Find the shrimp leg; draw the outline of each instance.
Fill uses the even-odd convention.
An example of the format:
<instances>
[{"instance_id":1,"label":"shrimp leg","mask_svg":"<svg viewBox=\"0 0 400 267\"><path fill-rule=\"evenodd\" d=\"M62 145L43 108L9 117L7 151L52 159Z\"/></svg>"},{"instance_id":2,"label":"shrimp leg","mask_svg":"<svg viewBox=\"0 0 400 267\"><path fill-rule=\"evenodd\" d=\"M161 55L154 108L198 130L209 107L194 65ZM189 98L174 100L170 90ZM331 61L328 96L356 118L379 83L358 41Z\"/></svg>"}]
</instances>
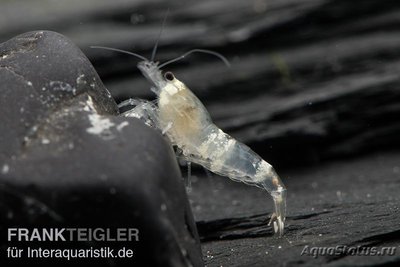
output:
<instances>
[{"instance_id":1,"label":"shrimp leg","mask_svg":"<svg viewBox=\"0 0 400 267\"><path fill-rule=\"evenodd\" d=\"M131 99L133 98L121 102L118 106L119 108L127 106L133 106L135 107L121 114L122 116L127 117L132 117L137 118L144 122L147 125L156 129L158 129L158 119L157 110L158 110L156 105L149 101L140 99Z\"/></svg>"},{"instance_id":2,"label":"shrimp leg","mask_svg":"<svg viewBox=\"0 0 400 267\"><path fill-rule=\"evenodd\" d=\"M282 236L284 229L284 224L286 212L286 190L279 177L271 165L264 160L247 146L237 141L217 127L216 125L211 123L197 137L198 142L190 146L185 146L182 157L189 161L199 164L211 171L217 174L228 177L234 181L238 181L257 186L264 189L271 195L274 202L275 211L272 215L269 224L273 224L275 232Z\"/></svg>"}]
</instances>

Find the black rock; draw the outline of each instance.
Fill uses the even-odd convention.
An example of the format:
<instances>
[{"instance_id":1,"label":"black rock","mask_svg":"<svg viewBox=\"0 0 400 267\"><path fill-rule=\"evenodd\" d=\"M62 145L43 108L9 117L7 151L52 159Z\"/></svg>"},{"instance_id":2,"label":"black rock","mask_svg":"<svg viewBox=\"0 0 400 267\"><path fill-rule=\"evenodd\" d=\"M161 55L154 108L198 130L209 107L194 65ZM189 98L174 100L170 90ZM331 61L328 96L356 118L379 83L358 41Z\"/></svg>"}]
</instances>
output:
<instances>
[{"instance_id":1,"label":"black rock","mask_svg":"<svg viewBox=\"0 0 400 267\"><path fill-rule=\"evenodd\" d=\"M33 32L18 36L0 45L0 74L2 93L0 100L0 111L2 118L0 142L2 147L0 154L1 161L15 156L21 148L22 143L37 131L37 125L78 95L85 94L92 97L100 113L117 114L118 110L108 91L104 87L97 74L84 54L74 45L64 37L54 33L44 32Z\"/></svg>"},{"instance_id":2,"label":"black rock","mask_svg":"<svg viewBox=\"0 0 400 267\"><path fill-rule=\"evenodd\" d=\"M16 37L0 46L0 112L1 116L0 137L0 247L3 262L6 248L12 246L23 248L40 246L51 248L62 247L85 248L107 246L117 249L124 247L134 249L134 258L125 261L118 259L86 260L70 260L70 264L121 266L127 264L138 266L203 266L197 231L173 151L161 135L138 120L118 117L118 108L88 60L73 43L61 35L53 32L30 32ZM6 232L8 227L41 228L46 227L111 228L137 228L139 232L139 242L97 242L78 242L65 244L58 242L7 242ZM58 265L67 264L67 261L46 259L38 261L10 259L7 264L45 264L51 262Z\"/></svg>"}]
</instances>

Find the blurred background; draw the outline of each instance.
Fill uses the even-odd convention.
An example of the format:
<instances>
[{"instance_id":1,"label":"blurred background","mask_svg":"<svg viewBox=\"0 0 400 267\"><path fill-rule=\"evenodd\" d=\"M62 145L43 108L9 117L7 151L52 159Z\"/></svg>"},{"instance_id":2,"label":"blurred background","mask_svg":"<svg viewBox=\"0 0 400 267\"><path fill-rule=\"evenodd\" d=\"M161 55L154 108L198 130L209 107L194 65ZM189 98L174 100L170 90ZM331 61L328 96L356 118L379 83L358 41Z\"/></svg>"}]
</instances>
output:
<instances>
[{"instance_id":1,"label":"blurred background","mask_svg":"<svg viewBox=\"0 0 400 267\"><path fill-rule=\"evenodd\" d=\"M64 1L44 0L38 1L0 1L0 42L24 32L41 29L57 31L72 39L85 53L93 63L106 86L118 102L131 97L154 99L148 84L136 68L137 58L108 51L89 49L91 45L109 46L136 52L146 57L150 56L167 10L169 14L160 41L157 59L162 62L180 55L191 48L211 49L223 54L231 61L232 67L228 68L218 59L208 55L193 55L182 61L170 65L165 69L174 71L177 77L188 85L206 105L217 125L238 139L248 144L260 154L276 165L293 165L314 164L324 159L362 153L373 150L398 146L400 141L397 137L400 131L399 114L399 49L400 2L393 0L382 1L366 0L361 1L297 0L263 0L241 1L237 0L189 1L142 1L128 0Z\"/></svg>"},{"instance_id":2,"label":"blurred background","mask_svg":"<svg viewBox=\"0 0 400 267\"><path fill-rule=\"evenodd\" d=\"M252 266L261 266L265 263L276 263L278 258L294 265L306 264L311 258L299 258L299 246L313 242L317 244L363 244L369 240L370 244L400 244L398 215L400 163L400 2L396 0L205 0L171 1L149 0L72 0L66 1L44 0L2 0L0 4L0 43L19 34L34 30L50 30L60 32L75 42L89 58L117 102L133 97L155 99L148 83L136 68L137 58L108 51L88 48L93 45L106 46L128 50L149 58L168 9L169 13L159 44L156 59L163 62L176 57L193 48L211 49L226 56L233 65L229 69L218 59L209 55L195 54L165 68L174 72L203 102L217 125L235 138L245 143L276 167L288 188L289 223L286 242L273 241L269 247L264 243L266 207L270 211L273 205L267 202L263 191L217 177L209 178L200 172L201 179L195 179L190 198L202 240L204 259L209 266ZM382 263L382 259L364 258L363 262L369 266ZM273 250L282 245L286 250ZM241 224L232 217L240 217ZM354 222L344 227L343 222ZM340 265L346 261L334 261Z\"/></svg>"}]
</instances>

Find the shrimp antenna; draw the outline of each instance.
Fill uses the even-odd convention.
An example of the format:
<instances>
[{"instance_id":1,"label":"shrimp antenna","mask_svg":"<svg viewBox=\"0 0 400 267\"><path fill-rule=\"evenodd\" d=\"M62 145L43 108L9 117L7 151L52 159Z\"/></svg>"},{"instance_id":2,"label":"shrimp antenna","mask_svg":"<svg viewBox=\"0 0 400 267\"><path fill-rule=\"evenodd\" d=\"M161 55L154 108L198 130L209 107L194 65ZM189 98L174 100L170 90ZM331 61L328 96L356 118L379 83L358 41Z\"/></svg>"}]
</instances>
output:
<instances>
[{"instance_id":1,"label":"shrimp antenna","mask_svg":"<svg viewBox=\"0 0 400 267\"><path fill-rule=\"evenodd\" d=\"M113 51L127 54L131 55L143 60L144 61L149 61L149 60L142 56L138 54L131 52L119 49L107 47L99 46L90 46L90 48L99 49L101 49Z\"/></svg>"},{"instance_id":2,"label":"shrimp antenna","mask_svg":"<svg viewBox=\"0 0 400 267\"><path fill-rule=\"evenodd\" d=\"M159 33L155 44L152 51L151 60L151 61L155 62L154 61L156 54L160 38L161 38L162 33L165 26L166 20L168 16L169 12L169 9L167 9L166 13L163 20L161 28Z\"/></svg>"},{"instance_id":3,"label":"shrimp antenna","mask_svg":"<svg viewBox=\"0 0 400 267\"><path fill-rule=\"evenodd\" d=\"M230 64L228 60L221 54L210 50L198 49L193 49L176 58L163 63L159 66L160 69L165 66L172 63L180 60L193 53L201 53L210 54L215 56L222 60L227 67L230 67Z\"/></svg>"}]
</instances>

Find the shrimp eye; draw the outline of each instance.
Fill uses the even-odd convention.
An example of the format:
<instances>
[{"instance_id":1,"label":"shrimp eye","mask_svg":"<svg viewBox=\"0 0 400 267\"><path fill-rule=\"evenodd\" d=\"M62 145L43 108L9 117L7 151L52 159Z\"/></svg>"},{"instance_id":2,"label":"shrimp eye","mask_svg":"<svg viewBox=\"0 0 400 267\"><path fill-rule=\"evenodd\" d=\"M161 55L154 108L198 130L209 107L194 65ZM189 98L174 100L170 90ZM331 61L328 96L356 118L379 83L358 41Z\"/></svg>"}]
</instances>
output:
<instances>
[{"instance_id":1,"label":"shrimp eye","mask_svg":"<svg viewBox=\"0 0 400 267\"><path fill-rule=\"evenodd\" d=\"M167 72L164 74L164 78L169 81L173 81L175 77L174 76L172 72Z\"/></svg>"}]
</instances>

